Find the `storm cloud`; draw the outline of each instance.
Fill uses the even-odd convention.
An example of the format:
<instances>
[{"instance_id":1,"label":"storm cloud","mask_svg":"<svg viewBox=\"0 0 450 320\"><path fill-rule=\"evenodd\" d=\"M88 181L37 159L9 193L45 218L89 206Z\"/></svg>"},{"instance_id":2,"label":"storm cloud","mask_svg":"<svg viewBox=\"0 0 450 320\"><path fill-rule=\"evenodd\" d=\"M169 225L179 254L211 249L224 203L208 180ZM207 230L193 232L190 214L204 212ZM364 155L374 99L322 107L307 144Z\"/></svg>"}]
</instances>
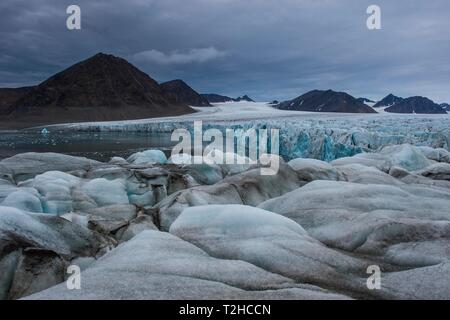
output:
<instances>
[{"instance_id":1,"label":"storm cloud","mask_svg":"<svg viewBox=\"0 0 450 320\"><path fill-rule=\"evenodd\" d=\"M285 99L292 98L312 89L332 89L348 92L352 95L378 99L391 92L401 96L421 95L430 97L437 102L450 102L450 20L448 16L450 5L449 0L276 0L129 0L125 1L91 0L2 0L0 4L0 87L13 87L36 84L64 68L99 52L110 53L127 59L159 82L181 77L198 91L218 93L233 96L247 94L259 100ZM380 5L382 12L382 30L371 30L366 27L367 7L372 4ZM66 25L66 7L72 4L81 6L81 30L67 30Z\"/></svg>"}]
</instances>

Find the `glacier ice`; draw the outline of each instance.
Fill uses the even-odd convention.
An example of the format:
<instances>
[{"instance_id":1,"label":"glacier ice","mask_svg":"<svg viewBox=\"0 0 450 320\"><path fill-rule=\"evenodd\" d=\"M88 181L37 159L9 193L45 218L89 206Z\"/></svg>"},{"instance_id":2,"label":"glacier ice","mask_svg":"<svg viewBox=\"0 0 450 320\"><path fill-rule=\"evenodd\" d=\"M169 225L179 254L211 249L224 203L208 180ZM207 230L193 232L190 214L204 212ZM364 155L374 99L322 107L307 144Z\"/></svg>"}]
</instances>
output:
<instances>
[{"instance_id":1,"label":"glacier ice","mask_svg":"<svg viewBox=\"0 0 450 320\"><path fill-rule=\"evenodd\" d=\"M39 213L43 212L42 204L37 191L32 189L24 190L19 189L19 190L13 192L9 194L1 204L3 206L8 206L17 208L26 211ZM32 192L32 190L36 192Z\"/></svg>"},{"instance_id":2,"label":"glacier ice","mask_svg":"<svg viewBox=\"0 0 450 320\"><path fill-rule=\"evenodd\" d=\"M185 208L196 206L212 204L245 204L255 206L268 199L276 197L293 190L302 185L294 170L285 163L280 163L280 168L278 174L273 176L262 176L259 169L253 169L228 177L213 185L199 186L179 191L169 196L154 206L158 211L159 219L162 230L167 230L173 222Z\"/></svg>"},{"instance_id":3,"label":"glacier ice","mask_svg":"<svg viewBox=\"0 0 450 320\"><path fill-rule=\"evenodd\" d=\"M440 162L443 162L450 163L450 153L449 151L442 148L434 148L426 146L418 146L421 151L428 159Z\"/></svg>"},{"instance_id":4,"label":"glacier ice","mask_svg":"<svg viewBox=\"0 0 450 320\"><path fill-rule=\"evenodd\" d=\"M0 271L0 298L17 297L33 293L32 286L41 290L62 280L61 263L83 263L83 290L68 291L64 283L32 295L31 299L47 298L178 299L274 298L285 299L319 298L445 299L450 297L447 278L450 256L450 166L446 149L402 144L369 150L373 141L366 133L357 137L369 152L333 160L335 148L326 161L302 158L280 163L280 170L276 176L261 176L258 165L252 165L242 172L232 173L226 165L208 164L134 164L122 161L84 165L68 166L49 164L48 168L67 170L40 172L45 165L33 171L30 167L5 161L0 164L0 196ZM380 266L382 273L382 290L367 289L367 267L374 264ZM330 137L329 151L341 136L327 130ZM61 217L27 211L51 211ZM320 143L312 153L322 154ZM425 144L439 137L434 132ZM43 270L50 273L50 280L45 280ZM430 128L437 123L424 123ZM40 254L44 259L33 259Z\"/></svg>"},{"instance_id":5,"label":"glacier ice","mask_svg":"<svg viewBox=\"0 0 450 320\"><path fill-rule=\"evenodd\" d=\"M49 171L42 174L38 175L33 179L24 182L18 185L35 188L39 192L42 202L42 208L43 212L59 215L73 210L72 189L75 185L79 183L80 179L72 175L63 172L55 171Z\"/></svg>"},{"instance_id":6,"label":"glacier ice","mask_svg":"<svg viewBox=\"0 0 450 320\"><path fill-rule=\"evenodd\" d=\"M99 249L108 243L102 237L89 230L73 224L59 217L49 215L27 212L11 207L0 206L0 257L7 251L14 250L18 248L35 247L48 249L70 259L76 255L90 255L95 256ZM22 239L18 242L14 241L8 241L8 239Z\"/></svg>"},{"instance_id":7,"label":"glacier ice","mask_svg":"<svg viewBox=\"0 0 450 320\"><path fill-rule=\"evenodd\" d=\"M416 172L416 173L422 176L435 180L439 180L450 181L450 163L436 163Z\"/></svg>"},{"instance_id":8,"label":"glacier ice","mask_svg":"<svg viewBox=\"0 0 450 320\"><path fill-rule=\"evenodd\" d=\"M363 268L365 262L330 249L308 235L304 229L293 221L275 213L248 206L236 205L210 205L208 206L199 206L185 209L170 228L170 232L184 240L194 244L213 256L219 258L245 261L271 272L276 273L300 282L313 283L320 286L326 283L332 286L337 284L350 290L364 291L363 283L357 281L358 276L351 277L351 273L356 273Z\"/></svg>"},{"instance_id":9,"label":"glacier ice","mask_svg":"<svg viewBox=\"0 0 450 320\"><path fill-rule=\"evenodd\" d=\"M288 162L289 166L294 169L301 180L309 181L320 180L341 180L340 174L337 169L328 163L323 161L312 159L308 159L298 158L292 160Z\"/></svg>"},{"instance_id":10,"label":"glacier ice","mask_svg":"<svg viewBox=\"0 0 450 320\"><path fill-rule=\"evenodd\" d=\"M450 117L446 115L407 115L381 114L370 116L365 115L295 114L281 114L275 110L272 116L264 118L256 111L251 118L245 118L244 114L239 121L239 113L234 113L229 121L227 116L223 117L220 113L210 118L200 113L198 117L203 121L203 130L213 128L225 132L226 129L280 129L280 155L287 160L298 158L312 158L328 162L343 157L349 157L364 152L376 152L386 145L408 144L450 150ZM61 129L84 131L119 132L126 132L171 133L176 129L185 128L192 132L194 119L181 119L149 120L101 123L75 124L62 127Z\"/></svg>"},{"instance_id":11,"label":"glacier ice","mask_svg":"<svg viewBox=\"0 0 450 320\"><path fill-rule=\"evenodd\" d=\"M332 165L336 166L355 163L375 167L385 172L389 172L390 168L394 166L403 168L410 171L420 170L429 166L432 162L423 154L419 148L408 144L388 146L385 147L377 153L364 153L351 157L342 158L332 161Z\"/></svg>"},{"instance_id":12,"label":"glacier ice","mask_svg":"<svg viewBox=\"0 0 450 320\"><path fill-rule=\"evenodd\" d=\"M210 299L271 299L275 298L306 299L349 299L345 295L335 294L315 286L296 284L293 280L267 271L243 261L220 259L212 257L197 247L170 234L157 231L143 231L137 236L113 250L82 273L83 285L82 290L67 290L66 284L62 284L28 297L27 299L140 299L193 299L197 300Z\"/></svg>"},{"instance_id":13,"label":"glacier ice","mask_svg":"<svg viewBox=\"0 0 450 320\"><path fill-rule=\"evenodd\" d=\"M260 236L275 236L278 234L283 234L288 235L292 233L300 235L307 235L306 231L298 224L291 220L280 215L253 207L240 205L208 205L204 206L198 206L185 209L171 226L169 232L177 235L183 235L186 231L188 234L193 233L195 237L210 236L206 229L214 229L213 238L220 234L226 234L232 236L240 234L240 238L251 237L255 235Z\"/></svg>"},{"instance_id":14,"label":"glacier ice","mask_svg":"<svg viewBox=\"0 0 450 320\"><path fill-rule=\"evenodd\" d=\"M422 246L423 252L417 244L426 241L433 241L435 246L444 248L449 245L450 223L450 190L439 188L431 188L418 185L397 185L361 184L338 181L314 181L307 185L284 195L267 201L259 205L260 208L281 214L292 219L304 227L310 235L331 247L353 252L368 253L375 256L379 255L384 259L400 265L413 266L422 266L423 261L433 261L445 259L450 259L450 254L442 255L442 249L438 255ZM386 255L386 250L400 243L405 244L401 252L408 252L409 259L405 260L405 255L397 254L391 249L390 255Z\"/></svg>"},{"instance_id":15,"label":"glacier ice","mask_svg":"<svg viewBox=\"0 0 450 320\"><path fill-rule=\"evenodd\" d=\"M128 204L129 201L124 181L119 179L111 181L103 178L99 178L97 179L91 180L84 184L82 188L86 193L89 196L96 202L98 206L106 206L116 204Z\"/></svg>"},{"instance_id":16,"label":"glacier ice","mask_svg":"<svg viewBox=\"0 0 450 320\"><path fill-rule=\"evenodd\" d=\"M23 153L0 161L0 176L6 175L12 177L16 183L27 180L36 176L37 175L50 171L59 171L66 172L78 170L88 170L93 166L100 165L100 162L82 157L76 157L62 154L52 153Z\"/></svg>"},{"instance_id":17,"label":"glacier ice","mask_svg":"<svg viewBox=\"0 0 450 320\"><path fill-rule=\"evenodd\" d=\"M64 280L65 274L65 267L74 257L87 256L95 257L111 245L110 240L86 228L55 216L26 212L12 207L0 206L0 266L1 270L0 285L0 298L7 299L15 299L43 290ZM10 280L5 282L6 278Z\"/></svg>"},{"instance_id":18,"label":"glacier ice","mask_svg":"<svg viewBox=\"0 0 450 320\"><path fill-rule=\"evenodd\" d=\"M358 163L349 164L335 167L338 172L342 178L339 180L363 184L370 184L393 185L402 185L403 182L384 172L376 168L372 167L365 166Z\"/></svg>"},{"instance_id":19,"label":"glacier ice","mask_svg":"<svg viewBox=\"0 0 450 320\"><path fill-rule=\"evenodd\" d=\"M158 163L162 164L167 162L167 158L165 154L160 150L147 150L145 151L136 153L131 155L127 160L129 162L137 165L148 164L154 164Z\"/></svg>"}]
</instances>

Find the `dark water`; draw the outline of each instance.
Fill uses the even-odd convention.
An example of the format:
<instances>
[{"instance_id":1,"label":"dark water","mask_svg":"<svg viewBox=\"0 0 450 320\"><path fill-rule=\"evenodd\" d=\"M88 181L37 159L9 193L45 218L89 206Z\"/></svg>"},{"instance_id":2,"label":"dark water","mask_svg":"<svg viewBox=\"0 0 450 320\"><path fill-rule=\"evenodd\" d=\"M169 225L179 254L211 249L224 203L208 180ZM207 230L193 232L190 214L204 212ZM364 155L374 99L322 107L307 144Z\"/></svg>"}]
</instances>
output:
<instances>
[{"instance_id":1,"label":"dark water","mask_svg":"<svg viewBox=\"0 0 450 320\"><path fill-rule=\"evenodd\" d=\"M114 156L127 157L133 153L144 150L151 149L160 149L169 155L171 147L177 142L170 142L170 133L160 133L156 134L129 132L125 133L116 132L110 133L60 132L52 132L48 134L43 134L39 132L11 131L0 131L0 159L12 156L16 154L27 152L53 152L85 157L101 161L107 161Z\"/></svg>"}]
</instances>

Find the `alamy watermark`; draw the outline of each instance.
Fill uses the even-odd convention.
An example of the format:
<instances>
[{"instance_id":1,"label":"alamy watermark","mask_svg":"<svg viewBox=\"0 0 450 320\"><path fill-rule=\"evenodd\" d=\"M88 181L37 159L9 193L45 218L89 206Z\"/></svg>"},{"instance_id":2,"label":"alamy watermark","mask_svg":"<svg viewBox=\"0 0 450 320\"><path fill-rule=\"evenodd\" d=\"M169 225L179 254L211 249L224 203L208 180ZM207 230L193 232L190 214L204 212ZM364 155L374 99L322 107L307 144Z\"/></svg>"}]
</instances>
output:
<instances>
[{"instance_id":1,"label":"alamy watermark","mask_svg":"<svg viewBox=\"0 0 450 320\"><path fill-rule=\"evenodd\" d=\"M66 26L68 30L80 30L81 28L81 8L77 5L71 5L67 7L66 12L69 15L66 21Z\"/></svg>"},{"instance_id":2,"label":"alamy watermark","mask_svg":"<svg viewBox=\"0 0 450 320\"><path fill-rule=\"evenodd\" d=\"M379 30L382 28L381 23L381 10L380 6L376 5L370 5L367 9L366 13L370 15L367 19L366 24L368 29L371 30Z\"/></svg>"},{"instance_id":3,"label":"alamy watermark","mask_svg":"<svg viewBox=\"0 0 450 320\"><path fill-rule=\"evenodd\" d=\"M70 275L66 281L66 286L68 290L80 290L81 288L81 270L79 266L75 265L70 265L67 269L67 274L71 274Z\"/></svg>"},{"instance_id":4,"label":"alamy watermark","mask_svg":"<svg viewBox=\"0 0 450 320\"><path fill-rule=\"evenodd\" d=\"M72 4L67 7L66 12L69 15L66 21L66 26L68 30L81 30L81 10L80 6ZM370 15L366 21L366 25L369 30L379 30L382 28L381 23L381 10L380 6L374 4L367 7L366 13Z\"/></svg>"},{"instance_id":5,"label":"alamy watermark","mask_svg":"<svg viewBox=\"0 0 450 320\"><path fill-rule=\"evenodd\" d=\"M367 268L366 272L371 275L367 278L366 284L368 289L371 290L380 290L381 288L381 270L379 266L377 265L372 265Z\"/></svg>"}]
</instances>

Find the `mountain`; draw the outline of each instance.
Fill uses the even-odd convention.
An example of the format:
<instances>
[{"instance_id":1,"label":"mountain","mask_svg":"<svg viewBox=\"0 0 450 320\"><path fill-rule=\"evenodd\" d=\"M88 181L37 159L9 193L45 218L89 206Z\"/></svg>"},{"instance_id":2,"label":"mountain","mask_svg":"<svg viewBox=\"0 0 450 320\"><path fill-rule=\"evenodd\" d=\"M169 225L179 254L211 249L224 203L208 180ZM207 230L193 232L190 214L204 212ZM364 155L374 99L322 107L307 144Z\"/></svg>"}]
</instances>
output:
<instances>
[{"instance_id":1,"label":"mountain","mask_svg":"<svg viewBox=\"0 0 450 320\"><path fill-rule=\"evenodd\" d=\"M211 103L215 103L234 102L242 102L240 101L255 102L247 95L245 95L241 97L235 98L233 98L226 96L215 94L202 94L201 96L208 100Z\"/></svg>"},{"instance_id":2,"label":"mountain","mask_svg":"<svg viewBox=\"0 0 450 320\"><path fill-rule=\"evenodd\" d=\"M397 103L402 102L404 99L400 97L398 97L392 94L390 94L384 98L380 101L376 103L373 107L375 108L390 107L396 104Z\"/></svg>"},{"instance_id":3,"label":"mountain","mask_svg":"<svg viewBox=\"0 0 450 320\"><path fill-rule=\"evenodd\" d=\"M292 100L283 102L276 106L275 107L279 109L286 110L308 111L319 112L329 112L352 113L376 113L376 111L370 107L359 101L355 98L348 94L343 92L337 92L330 90L325 91L321 90L314 90Z\"/></svg>"},{"instance_id":4,"label":"mountain","mask_svg":"<svg viewBox=\"0 0 450 320\"><path fill-rule=\"evenodd\" d=\"M403 100L403 101L396 103L392 106L384 110L387 112L396 113L405 113L410 114L408 113L425 114L446 114L446 111L439 105L435 103L431 100L427 98L423 97L415 96L417 97L411 97Z\"/></svg>"},{"instance_id":5,"label":"mountain","mask_svg":"<svg viewBox=\"0 0 450 320\"><path fill-rule=\"evenodd\" d=\"M22 87L20 88L0 88L0 113L3 108L5 108L9 107L14 104L22 97L33 89L35 87Z\"/></svg>"},{"instance_id":6,"label":"mountain","mask_svg":"<svg viewBox=\"0 0 450 320\"><path fill-rule=\"evenodd\" d=\"M244 96L236 98L237 99L232 99L236 102L244 101L251 102L256 102L249 97L250 96L245 95Z\"/></svg>"},{"instance_id":7,"label":"mountain","mask_svg":"<svg viewBox=\"0 0 450 320\"><path fill-rule=\"evenodd\" d=\"M211 103L219 103L230 102L234 101L234 99L227 96L220 95L216 94L201 94L201 96L208 100Z\"/></svg>"},{"instance_id":8,"label":"mountain","mask_svg":"<svg viewBox=\"0 0 450 320\"><path fill-rule=\"evenodd\" d=\"M211 106L208 100L202 96L184 82L184 81L178 79L167 82L163 83L160 85L163 91L172 101L193 106Z\"/></svg>"},{"instance_id":9,"label":"mountain","mask_svg":"<svg viewBox=\"0 0 450 320\"><path fill-rule=\"evenodd\" d=\"M441 107L448 112L450 112L450 104L446 103L443 103L439 105L441 106Z\"/></svg>"},{"instance_id":10,"label":"mountain","mask_svg":"<svg viewBox=\"0 0 450 320\"><path fill-rule=\"evenodd\" d=\"M56 74L32 89L10 105L0 111L1 117L12 123L17 122L27 126L54 123L61 123L87 121L125 120L178 115L195 112L193 109L182 103L176 103L172 101L172 97L167 96L157 82L122 58L107 54L99 53Z\"/></svg>"},{"instance_id":11,"label":"mountain","mask_svg":"<svg viewBox=\"0 0 450 320\"><path fill-rule=\"evenodd\" d=\"M373 107L376 103L376 102L366 98L361 97L356 99L357 101L367 105L371 107Z\"/></svg>"}]
</instances>

